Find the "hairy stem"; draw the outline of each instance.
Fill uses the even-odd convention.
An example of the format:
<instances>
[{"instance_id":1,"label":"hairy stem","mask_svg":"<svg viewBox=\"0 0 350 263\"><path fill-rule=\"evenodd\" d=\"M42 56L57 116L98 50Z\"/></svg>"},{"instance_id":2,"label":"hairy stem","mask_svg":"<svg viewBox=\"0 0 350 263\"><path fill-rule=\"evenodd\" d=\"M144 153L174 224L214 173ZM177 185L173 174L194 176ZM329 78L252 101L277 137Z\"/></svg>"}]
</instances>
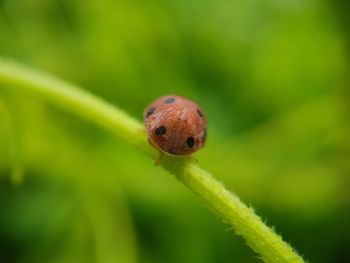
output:
<instances>
[{"instance_id":1,"label":"hairy stem","mask_svg":"<svg viewBox=\"0 0 350 263\"><path fill-rule=\"evenodd\" d=\"M235 232L243 237L251 248L266 262L282 263L287 262L303 262L302 258L270 228L264 224L262 220L233 193L229 191L208 172L202 169L192 157L179 157L165 156L161 161L160 165L166 170L173 174L186 186L200 198L227 223L231 225ZM20 91L26 91L34 93L74 114L91 121L100 126L112 131L118 136L134 145L147 155L154 159L158 157L157 153L147 142L146 134L142 124L118 108L71 84L46 75L0 59L0 87L8 86L16 88Z\"/></svg>"}]
</instances>

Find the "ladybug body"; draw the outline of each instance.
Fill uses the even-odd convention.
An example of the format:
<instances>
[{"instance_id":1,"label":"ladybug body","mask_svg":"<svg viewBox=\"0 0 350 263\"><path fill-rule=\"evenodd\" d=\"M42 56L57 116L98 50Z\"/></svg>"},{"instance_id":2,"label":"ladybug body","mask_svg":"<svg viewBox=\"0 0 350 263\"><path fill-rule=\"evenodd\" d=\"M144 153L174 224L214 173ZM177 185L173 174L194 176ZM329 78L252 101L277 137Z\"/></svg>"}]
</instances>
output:
<instances>
[{"instance_id":1,"label":"ladybug body","mask_svg":"<svg viewBox=\"0 0 350 263\"><path fill-rule=\"evenodd\" d=\"M203 147L206 139L206 120L203 112L196 103L183 97L172 95L160 97L146 108L144 112L144 123L151 143L161 150L172 155L187 155L192 153Z\"/></svg>"}]
</instances>

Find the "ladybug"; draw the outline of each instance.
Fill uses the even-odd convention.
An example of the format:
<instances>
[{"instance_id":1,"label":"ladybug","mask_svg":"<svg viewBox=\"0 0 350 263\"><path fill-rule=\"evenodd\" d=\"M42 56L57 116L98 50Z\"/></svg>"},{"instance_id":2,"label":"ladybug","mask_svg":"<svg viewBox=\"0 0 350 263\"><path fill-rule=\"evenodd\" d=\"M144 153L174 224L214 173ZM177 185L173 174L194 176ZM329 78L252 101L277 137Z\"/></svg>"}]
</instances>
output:
<instances>
[{"instance_id":1,"label":"ladybug","mask_svg":"<svg viewBox=\"0 0 350 263\"><path fill-rule=\"evenodd\" d=\"M150 143L162 151L172 155L187 155L193 153L204 146L207 134L206 119L200 107L194 102L183 97L172 95L168 95L159 98L149 105L144 111L144 122L148 137Z\"/></svg>"}]
</instances>

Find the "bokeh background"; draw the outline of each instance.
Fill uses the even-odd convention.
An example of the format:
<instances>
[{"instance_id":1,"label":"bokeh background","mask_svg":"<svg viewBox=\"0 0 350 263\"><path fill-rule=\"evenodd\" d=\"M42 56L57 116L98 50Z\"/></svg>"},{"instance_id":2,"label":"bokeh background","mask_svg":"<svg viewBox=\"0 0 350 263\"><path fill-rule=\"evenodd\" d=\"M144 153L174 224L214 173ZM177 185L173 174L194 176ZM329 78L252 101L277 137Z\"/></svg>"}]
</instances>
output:
<instances>
[{"instance_id":1,"label":"bokeh background","mask_svg":"<svg viewBox=\"0 0 350 263\"><path fill-rule=\"evenodd\" d=\"M196 101L204 108L209 123L207 147L195 154L201 165L210 171L249 204L310 262L350 262L350 111L349 72L350 66L350 3L345 0L285 0L271 1L249 0L180 0L176 1L162 0L0 0L0 54L72 82L118 106L142 122L142 109L159 95L180 94ZM180 183L136 150L111 134L49 104L32 94L25 94L1 88L0 97L0 263L51 262L194 263L261 262L238 236Z\"/></svg>"}]
</instances>

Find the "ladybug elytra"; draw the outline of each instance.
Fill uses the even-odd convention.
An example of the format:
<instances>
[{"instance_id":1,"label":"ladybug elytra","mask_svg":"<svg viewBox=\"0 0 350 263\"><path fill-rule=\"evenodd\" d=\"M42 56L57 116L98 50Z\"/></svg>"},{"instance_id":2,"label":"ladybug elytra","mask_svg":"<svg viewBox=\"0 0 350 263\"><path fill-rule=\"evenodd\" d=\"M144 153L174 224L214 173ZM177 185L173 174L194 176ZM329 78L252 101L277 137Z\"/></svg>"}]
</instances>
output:
<instances>
[{"instance_id":1,"label":"ladybug elytra","mask_svg":"<svg viewBox=\"0 0 350 263\"><path fill-rule=\"evenodd\" d=\"M151 143L161 150L169 154L176 155L187 155L193 153L205 145L207 131L206 124L206 120L202 110L196 103L183 97L172 95L167 95L156 100L147 107L144 112L144 123Z\"/></svg>"}]
</instances>

